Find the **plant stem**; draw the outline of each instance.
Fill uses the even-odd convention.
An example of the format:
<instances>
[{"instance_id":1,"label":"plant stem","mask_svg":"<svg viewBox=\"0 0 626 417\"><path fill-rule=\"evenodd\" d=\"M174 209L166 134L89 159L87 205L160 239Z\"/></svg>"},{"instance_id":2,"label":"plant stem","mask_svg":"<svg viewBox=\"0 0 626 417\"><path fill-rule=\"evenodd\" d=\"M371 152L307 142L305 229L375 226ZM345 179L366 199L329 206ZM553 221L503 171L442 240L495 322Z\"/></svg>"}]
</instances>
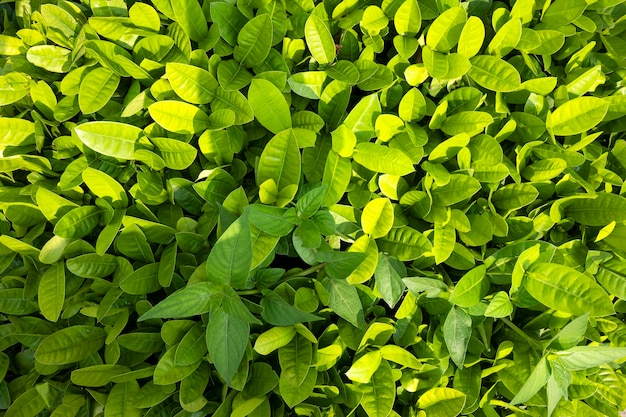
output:
<instances>
[{"instance_id":1,"label":"plant stem","mask_svg":"<svg viewBox=\"0 0 626 417\"><path fill-rule=\"evenodd\" d=\"M501 318L502 321L517 334L524 339L532 346L536 347L540 349L543 349L541 343L536 340L532 338L513 323L507 318L503 317L505 318Z\"/></svg>"},{"instance_id":2,"label":"plant stem","mask_svg":"<svg viewBox=\"0 0 626 417\"><path fill-rule=\"evenodd\" d=\"M307 276L322 269L325 265L325 263L321 263L301 271L297 271L292 273L285 273L281 279L275 283L273 287L275 287L291 279L298 278L302 278ZM237 295L253 295L261 293L261 289L251 289L249 290L245 290L237 291Z\"/></svg>"},{"instance_id":3,"label":"plant stem","mask_svg":"<svg viewBox=\"0 0 626 417\"><path fill-rule=\"evenodd\" d=\"M292 273L286 273L281 280L277 283L281 283L289 279L301 277L305 277L309 275L322 269L325 265L325 263L321 263L321 264L316 265L301 271L297 271Z\"/></svg>"}]
</instances>

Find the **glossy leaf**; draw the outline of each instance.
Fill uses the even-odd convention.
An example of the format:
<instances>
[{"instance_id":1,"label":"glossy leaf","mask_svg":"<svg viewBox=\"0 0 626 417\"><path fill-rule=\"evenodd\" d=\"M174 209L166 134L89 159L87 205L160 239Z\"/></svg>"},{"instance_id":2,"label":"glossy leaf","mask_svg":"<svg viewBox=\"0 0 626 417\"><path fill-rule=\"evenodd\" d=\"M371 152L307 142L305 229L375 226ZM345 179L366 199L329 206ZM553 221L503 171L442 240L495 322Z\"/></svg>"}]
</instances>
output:
<instances>
[{"instance_id":1,"label":"glossy leaf","mask_svg":"<svg viewBox=\"0 0 626 417\"><path fill-rule=\"evenodd\" d=\"M389 199L385 198L371 200L364 208L361 220L364 232L375 239L386 235L390 231L393 224L394 217L393 208Z\"/></svg>"},{"instance_id":2,"label":"glossy leaf","mask_svg":"<svg viewBox=\"0 0 626 417\"><path fill-rule=\"evenodd\" d=\"M245 66L250 67L261 64L268 54L272 43L272 22L270 16L266 14L262 14L248 21L239 32L237 38L237 45L234 50L234 58Z\"/></svg>"},{"instance_id":3,"label":"glossy leaf","mask_svg":"<svg viewBox=\"0 0 626 417\"><path fill-rule=\"evenodd\" d=\"M519 87L521 83L520 74L514 66L503 60L492 56L482 55L471 58L471 68L468 74L474 81L486 89L498 92L506 92L513 91Z\"/></svg>"},{"instance_id":4,"label":"glossy leaf","mask_svg":"<svg viewBox=\"0 0 626 417\"><path fill-rule=\"evenodd\" d=\"M244 320L228 314L222 309L217 309L212 315L206 331L206 342L209 353L213 359L214 365L222 377L229 383L235 374L244 355L248 340L249 332L249 324Z\"/></svg>"},{"instance_id":5,"label":"glossy leaf","mask_svg":"<svg viewBox=\"0 0 626 417\"><path fill-rule=\"evenodd\" d=\"M551 115L545 126L555 135L575 135L586 131L594 127L603 119L607 112L608 108L608 103L599 98L593 97L578 97L565 103L557 108Z\"/></svg>"},{"instance_id":6,"label":"glossy leaf","mask_svg":"<svg viewBox=\"0 0 626 417\"><path fill-rule=\"evenodd\" d=\"M248 92L248 99L257 119L265 127L272 132L276 134L292 126L291 118L288 104L279 89L269 81L261 79L255 79L252 82Z\"/></svg>"},{"instance_id":7,"label":"glossy leaf","mask_svg":"<svg viewBox=\"0 0 626 417\"><path fill-rule=\"evenodd\" d=\"M335 45L329 29L319 17L312 15L307 19L305 26L305 37L307 45L314 59L321 64L328 64L334 61L335 57Z\"/></svg>"},{"instance_id":8,"label":"glossy leaf","mask_svg":"<svg viewBox=\"0 0 626 417\"><path fill-rule=\"evenodd\" d=\"M457 307L453 307L448 314L443 325L443 332L444 340L450 354L450 358L459 368L463 368L472 330L472 321L470 316L461 308Z\"/></svg>"},{"instance_id":9,"label":"glossy leaf","mask_svg":"<svg viewBox=\"0 0 626 417\"><path fill-rule=\"evenodd\" d=\"M210 102L215 96L215 92L218 86L217 81L213 75L204 69L195 66L173 62L169 62L166 66L166 75L172 87L178 96L190 103L197 104L205 104Z\"/></svg>"},{"instance_id":10,"label":"glossy leaf","mask_svg":"<svg viewBox=\"0 0 626 417\"><path fill-rule=\"evenodd\" d=\"M130 160L134 159L135 147L138 140L142 133L141 129L131 125L115 122L101 121L84 123L74 128L75 133L84 145L104 155L122 159Z\"/></svg>"},{"instance_id":11,"label":"glossy leaf","mask_svg":"<svg viewBox=\"0 0 626 417\"><path fill-rule=\"evenodd\" d=\"M532 296L545 305L579 316L589 312L592 317L613 314L613 306L603 289L591 278L570 267L551 263L539 263L531 265L524 286Z\"/></svg>"},{"instance_id":12,"label":"glossy leaf","mask_svg":"<svg viewBox=\"0 0 626 417\"><path fill-rule=\"evenodd\" d=\"M35 352L35 357L40 363L50 365L63 365L81 361L99 350L103 347L106 336L104 329L98 327L83 325L77 325L64 328L46 337L40 344Z\"/></svg>"},{"instance_id":13,"label":"glossy leaf","mask_svg":"<svg viewBox=\"0 0 626 417\"><path fill-rule=\"evenodd\" d=\"M49 268L42 274L38 289L38 298L39 306L43 316L49 321L56 322L58 319L62 310L65 299L65 287L66 283L65 272L65 265L62 263L57 263Z\"/></svg>"},{"instance_id":14,"label":"glossy leaf","mask_svg":"<svg viewBox=\"0 0 626 417\"><path fill-rule=\"evenodd\" d=\"M167 130L177 133L196 133L208 128L212 124L208 115L195 106L187 103L171 100L166 100L154 103L149 108L150 116L160 125Z\"/></svg>"},{"instance_id":15,"label":"glossy leaf","mask_svg":"<svg viewBox=\"0 0 626 417\"><path fill-rule=\"evenodd\" d=\"M96 68L88 73L81 82L78 98L79 105L82 112L86 114L95 113L104 107L114 94L120 82L120 77L111 70L106 68Z\"/></svg>"}]
</instances>

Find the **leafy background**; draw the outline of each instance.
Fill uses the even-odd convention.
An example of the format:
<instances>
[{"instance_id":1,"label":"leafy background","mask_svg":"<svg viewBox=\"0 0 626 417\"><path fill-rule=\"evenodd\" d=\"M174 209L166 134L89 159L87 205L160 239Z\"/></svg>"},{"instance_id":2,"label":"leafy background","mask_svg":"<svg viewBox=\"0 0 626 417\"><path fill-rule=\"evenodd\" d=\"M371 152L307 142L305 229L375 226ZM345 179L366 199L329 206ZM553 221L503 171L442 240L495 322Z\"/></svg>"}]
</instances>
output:
<instances>
[{"instance_id":1,"label":"leafy background","mask_svg":"<svg viewBox=\"0 0 626 417\"><path fill-rule=\"evenodd\" d=\"M626 407L623 361L626 356L626 187L626 66L626 9L621 0L492 1L418 0L280 0L202 1L194 0L45 2L3 1L0 46L0 414L7 416L351 416L615 416Z\"/></svg>"}]
</instances>

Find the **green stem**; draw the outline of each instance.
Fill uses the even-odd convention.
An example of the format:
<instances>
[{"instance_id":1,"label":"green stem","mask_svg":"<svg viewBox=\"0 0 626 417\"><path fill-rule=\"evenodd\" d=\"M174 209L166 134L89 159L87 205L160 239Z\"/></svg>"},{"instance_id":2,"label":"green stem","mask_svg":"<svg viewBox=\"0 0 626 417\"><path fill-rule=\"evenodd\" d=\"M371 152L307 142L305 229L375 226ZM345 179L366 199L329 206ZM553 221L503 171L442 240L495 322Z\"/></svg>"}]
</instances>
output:
<instances>
[{"instance_id":1,"label":"green stem","mask_svg":"<svg viewBox=\"0 0 626 417\"><path fill-rule=\"evenodd\" d=\"M307 277L309 275L322 269L325 265L325 263L321 263L301 271L296 271L291 273L287 273L283 275L283 277L273 286L275 287L291 279ZM261 289L251 289L249 290L243 290L237 291L237 294L242 296L245 295L253 295L261 293Z\"/></svg>"},{"instance_id":2,"label":"green stem","mask_svg":"<svg viewBox=\"0 0 626 417\"><path fill-rule=\"evenodd\" d=\"M540 349L542 349L542 347L541 343L536 340L532 338L508 319L506 318L501 318L502 321L510 328L521 337L526 340L527 340L530 345Z\"/></svg>"},{"instance_id":3,"label":"green stem","mask_svg":"<svg viewBox=\"0 0 626 417\"><path fill-rule=\"evenodd\" d=\"M301 271L297 271L292 273L286 273L281 280L277 283L281 283L287 280L294 278L305 277L309 275L322 269L325 265L325 263L321 263L321 264L316 265Z\"/></svg>"},{"instance_id":4,"label":"green stem","mask_svg":"<svg viewBox=\"0 0 626 417\"><path fill-rule=\"evenodd\" d=\"M240 295L253 295L261 293L261 290L257 289L251 289L249 290L245 290L237 291L237 294Z\"/></svg>"}]
</instances>

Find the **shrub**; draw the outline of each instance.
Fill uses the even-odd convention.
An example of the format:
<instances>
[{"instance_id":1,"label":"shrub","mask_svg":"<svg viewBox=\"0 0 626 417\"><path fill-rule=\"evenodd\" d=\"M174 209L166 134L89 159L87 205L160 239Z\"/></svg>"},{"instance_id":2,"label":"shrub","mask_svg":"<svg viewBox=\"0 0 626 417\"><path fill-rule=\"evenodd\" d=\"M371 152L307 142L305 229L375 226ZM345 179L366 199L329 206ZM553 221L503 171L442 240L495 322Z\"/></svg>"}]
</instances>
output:
<instances>
[{"instance_id":1,"label":"shrub","mask_svg":"<svg viewBox=\"0 0 626 417\"><path fill-rule=\"evenodd\" d=\"M115 0L31 2L19 0L1 4L4 19L0 41L0 376L0 406L5 416L335 416L614 416L626 406L623 364L626 353L626 186L625 7L620 0L491 1L419 0L356 1L268 0L233 1L159 0L144 3Z\"/></svg>"}]
</instances>

